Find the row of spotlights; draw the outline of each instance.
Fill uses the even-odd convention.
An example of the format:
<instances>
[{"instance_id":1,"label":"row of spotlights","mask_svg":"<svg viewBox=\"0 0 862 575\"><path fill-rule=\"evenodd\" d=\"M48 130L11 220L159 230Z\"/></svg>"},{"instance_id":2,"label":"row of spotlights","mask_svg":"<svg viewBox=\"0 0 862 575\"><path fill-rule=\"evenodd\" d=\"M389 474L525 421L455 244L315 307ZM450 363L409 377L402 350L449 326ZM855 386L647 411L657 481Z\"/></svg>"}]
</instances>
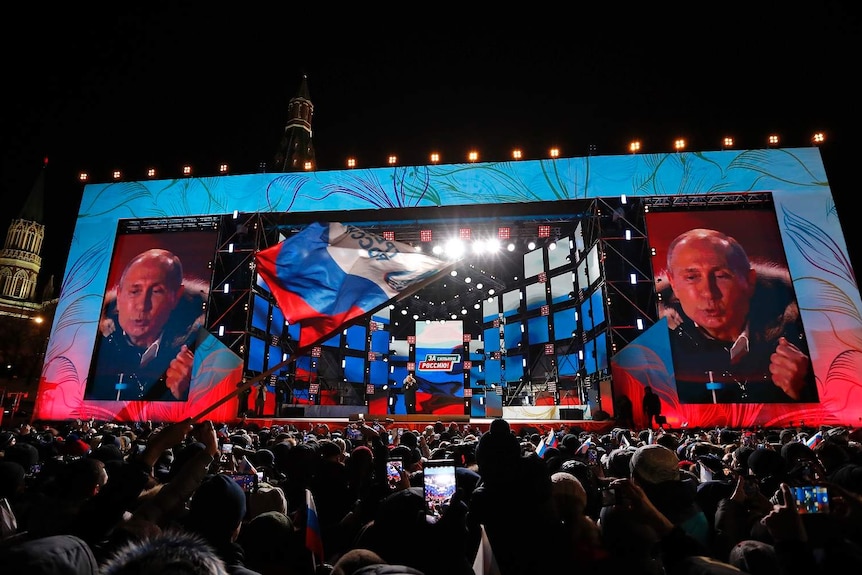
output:
<instances>
[{"instance_id":1,"label":"row of spotlights","mask_svg":"<svg viewBox=\"0 0 862 575\"><path fill-rule=\"evenodd\" d=\"M633 153L639 153L642 149L642 141L634 140L628 144L628 152ZM826 138L825 133L817 132L812 135L811 144L820 145L824 143ZM673 146L675 151L682 151L686 149L687 143L683 137L674 140ZM768 147L777 147L781 141L778 134L770 134L767 139ZM721 149L732 149L735 144L733 137L724 137L721 143ZM467 162L479 162L479 152L472 150L467 153ZM554 147L549 149L548 154L550 158L555 159L560 157L561 153L560 148ZM441 162L441 154L434 152L429 155L430 164L437 164ZM511 155L513 160L521 160L524 156L522 150L515 148ZM192 165L183 165L182 170L183 176L190 177L193 173ZM398 165L398 158L395 154L387 157L387 164L391 166ZM357 160L352 157L347 159L346 168L358 168ZM218 170L220 174L227 174L229 169L228 163L221 163ZM112 180L122 180L122 172L115 169L112 173ZM155 168L148 168L146 176L150 179L156 178L156 172ZM305 171L312 171L316 168L313 162L306 162L304 166ZM89 180L89 174L85 172L79 172L79 180L85 182ZM590 145L590 153L597 151L594 145Z\"/></svg>"}]
</instances>

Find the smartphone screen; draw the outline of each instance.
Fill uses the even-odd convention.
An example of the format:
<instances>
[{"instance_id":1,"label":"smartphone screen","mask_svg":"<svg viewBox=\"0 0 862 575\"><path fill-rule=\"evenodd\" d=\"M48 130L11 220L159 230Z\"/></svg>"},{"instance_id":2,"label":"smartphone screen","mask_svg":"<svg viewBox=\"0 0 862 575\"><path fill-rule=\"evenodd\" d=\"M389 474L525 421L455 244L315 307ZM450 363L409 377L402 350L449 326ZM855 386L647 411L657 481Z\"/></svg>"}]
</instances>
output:
<instances>
[{"instance_id":1,"label":"smartphone screen","mask_svg":"<svg viewBox=\"0 0 862 575\"><path fill-rule=\"evenodd\" d=\"M793 492L799 514L809 514L828 513L830 504L828 489L824 486L805 485L792 487Z\"/></svg>"},{"instance_id":2,"label":"smartphone screen","mask_svg":"<svg viewBox=\"0 0 862 575\"><path fill-rule=\"evenodd\" d=\"M455 461L451 459L442 459L440 460L430 460L424 463L423 477L426 514L426 518L429 523L436 523L443 515L456 491Z\"/></svg>"},{"instance_id":3,"label":"smartphone screen","mask_svg":"<svg viewBox=\"0 0 862 575\"><path fill-rule=\"evenodd\" d=\"M358 428L354 427L347 427L347 438L353 441L357 441L362 440L362 432Z\"/></svg>"},{"instance_id":4,"label":"smartphone screen","mask_svg":"<svg viewBox=\"0 0 862 575\"><path fill-rule=\"evenodd\" d=\"M231 454L233 449L233 444L227 443L221 445L221 453L226 454Z\"/></svg>"},{"instance_id":5,"label":"smartphone screen","mask_svg":"<svg viewBox=\"0 0 862 575\"><path fill-rule=\"evenodd\" d=\"M390 488L395 488L401 480L400 470L402 469L403 464L401 458L392 458L387 461L387 477Z\"/></svg>"},{"instance_id":6,"label":"smartphone screen","mask_svg":"<svg viewBox=\"0 0 862 575\"><path fill-rule=\"evenodd\" d=\"M246 493L251 493L255 491L258 482L258 478L256 473L241 474L237 473L229 473L225 475L229 475Z\"/></svg>"}]
</instances>

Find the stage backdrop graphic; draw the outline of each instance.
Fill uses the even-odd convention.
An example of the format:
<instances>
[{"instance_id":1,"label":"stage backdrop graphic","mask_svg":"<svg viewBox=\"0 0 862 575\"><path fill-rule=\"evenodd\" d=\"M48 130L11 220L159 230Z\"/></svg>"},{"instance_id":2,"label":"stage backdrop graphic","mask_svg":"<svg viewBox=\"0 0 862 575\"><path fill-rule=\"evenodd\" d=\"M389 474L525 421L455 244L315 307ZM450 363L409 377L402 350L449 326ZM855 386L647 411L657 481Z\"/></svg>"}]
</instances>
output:
<instances>
[{"instance_id":1,"label":"stage backdrop graphic","mask_svg":"<svg viewBox=\"0 0 862 575\"><path fill-rule=\"evenodd\" d=\"M97 406L83 398L119 220L130 218L166 218L224 214L285 212L314 214L320 220L340 221L337 215L349 210L377 210L381 219L398 219L402 208L457 206L547 202L549 213L556 202L627 196L630 202L650 197L766 192L772 195L782 245L802 314L817 382L820 403L799 405L783 404L773 409L741 404L689 406L681 417L691 425L785 425L795 422L857 425L862 406L862 303L820 152L814 147L563 158L544 160L391 167L282 174L265 173L146 181L91 183L85 185L41 377L34 417L53 421L93 415L106 419L120 414L113 405ZM663 342L656 341L651 349L636 339L610 357L614 393L627 391L634 398L646 382L668 377L667 364L656 354ZM645 338L662 331L661 321L644 333Z\"/></svg>"}]
</instances>

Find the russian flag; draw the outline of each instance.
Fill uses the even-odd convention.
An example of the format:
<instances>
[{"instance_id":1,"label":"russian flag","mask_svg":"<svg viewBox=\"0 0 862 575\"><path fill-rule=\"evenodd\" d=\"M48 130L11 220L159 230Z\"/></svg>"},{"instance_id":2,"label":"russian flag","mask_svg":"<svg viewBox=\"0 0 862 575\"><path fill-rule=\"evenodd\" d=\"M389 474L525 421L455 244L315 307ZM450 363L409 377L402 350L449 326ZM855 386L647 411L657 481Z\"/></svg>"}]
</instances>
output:
<instances>
[{"instance_id":1,"label":"russian flag","mask_svg":"<svg viewBox=\"0 0 862 575\"><path fill-rule=\"evenodd\" d=\"M320 525L313 496L310 490L306 488L306 505L307 509L305 531L305 545L312 554L315 565L323 564L325 558Z\"/></svg>"},{"instance_id":2,"label":"russian flag","mask_svg":"<svg viewBox=\"0 0 862 575\"><path fill-rule=\"evenodd\" d=\"M303 350L325 340L350 321L378 309L391 300L406 297L449 270L454 264L417 252L410 245L390 240L353 226L339 223L315 223L307 226L300 232L272 247L259 251L255 257L257 271L270 289L288 322L300 324L299 348Z\"/></svg>"},{"instance_id":3,"label":"russian flag","mask_svg":"<svg viewBox=\"0 0 862 575\"><path fill-rule=\"evenodd\" d=\"M549 448L553 448L557 447L558 443L558 439L556 435L552 429L547 435L542 437L536 449L536 453L539 457L543 457L545 453Z\"/></svg>"},{"instance_id":4,"label":"russian flag","mask_svg":"<svg viewBox=\"0 0 862 575\"><path fill-rule=\"evenodd\" d=\"M491 546L484 524L481 524L481 540L473 564L473 571L474 575L500 575L501 572L494 555Z\"/></svg>"},{"instance_id":5,"label":"russian flag","mask_svg":"<svg viewBox=\"0 0 862 575\"><path fill-rule=\"evenodd\" d=\"M812 449L818 444L822 441L823 436L821 431L818 431L805 441L805 445Z\"/></svg>"}]
</instances>

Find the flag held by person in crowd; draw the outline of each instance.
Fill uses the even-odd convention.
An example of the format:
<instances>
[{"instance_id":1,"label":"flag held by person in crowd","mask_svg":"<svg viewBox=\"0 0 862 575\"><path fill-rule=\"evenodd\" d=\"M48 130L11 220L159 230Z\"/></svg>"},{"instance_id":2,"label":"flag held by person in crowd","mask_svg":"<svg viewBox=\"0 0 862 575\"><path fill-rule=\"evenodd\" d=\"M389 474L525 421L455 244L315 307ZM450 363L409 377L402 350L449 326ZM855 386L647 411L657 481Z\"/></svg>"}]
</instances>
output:
<instances>
[{"instance_id":1,"label":"flag held by person in crowd","mask_svg":"<svg viewBox=\"0 0 862 575\"><path fill-rule=\"evenodd\" d=\"M248 459L247 456L243 455L237 464L237 472L243 474L257 474L257 470L253 465Z\"/></svg>"},{"instance_id":2,"label":"flag held by person in crowd","mask_svg":"<svg viewBox=\"0 0 862 575\"><path fill-rule=\"evenodd\" d=\"M821 431L818 431L805 441L805 445L812 449L818 444L822 441L823 435Z\"/></svg>"},{"instance_id":3,"label":"flag held by person in crowd","mask_svg":"<svg viewBox=\"0 0 862 575\"><path fill-rule=\"evenodd\" d=\"M316 566L324 563L325 558L320 524L312 492L306 488L306 508L305 543L306 547L311 553Z\"/></svg>"},{"instance_id":4,"label":"flag held by person in crowd","mask_svg":"<svg viewBox=\"0 0 862 575\"><path fill-rule=\"evenodd\" d=\"M351 225L332 223L312 223L298 233L271 247L260 251L255 255L257 271L270 289L286 319L291 323L300 323L299 349L303 350L322 342L353 320L378 309L391 300L397 300L412 294L451 269L455 262L448 262L417 252L411 245L391 240Z\"/></svg>"},{"instance_id":5,"label":"flag held by person in crowd","mask_svg":"<svg viewBox=\"0 0 862 575\"><path fill-rule=\"evenodd\" d=\"M558 438L553 430L550 430L546 436L542 436L536 448L536 453L539 457L543 457L546 451L550 448L556 448L558 444Z\"/></svg>"},{"instance_id":6,"label":"flag held by person in crowd","mask_svg":"<svg viewBox=\"0 0 862 575\"><path fill-rule=\"evenodd\" d=\"M493 553L489 539L486 532L484 524L481 524L481 539L473 565L473 571L474 575L502 575Z\"/></svg>"}]
</instances>

